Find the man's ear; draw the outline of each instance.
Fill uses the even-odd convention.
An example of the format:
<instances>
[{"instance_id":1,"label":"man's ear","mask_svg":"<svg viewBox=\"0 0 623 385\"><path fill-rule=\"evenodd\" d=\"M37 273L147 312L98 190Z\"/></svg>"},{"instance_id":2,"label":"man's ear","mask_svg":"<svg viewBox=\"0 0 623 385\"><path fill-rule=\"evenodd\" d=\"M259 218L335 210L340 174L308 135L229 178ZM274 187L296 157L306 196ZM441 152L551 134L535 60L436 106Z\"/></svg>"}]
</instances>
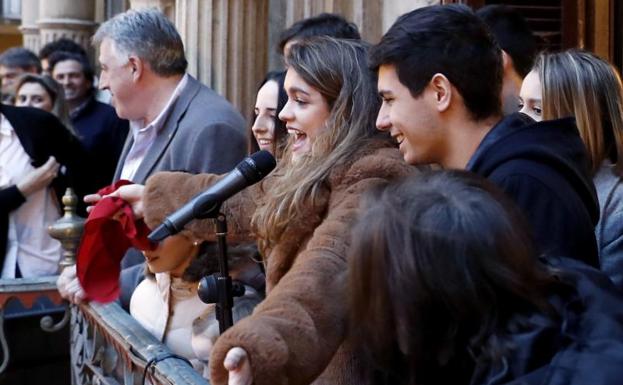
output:
<instances>
[{"instance_id":1,"label":"man's ear","mask_svg":"<svg viewBox=\"0 0 623 385\"><path fill-rule=\"evenodd\" d=\"M453 93L452 85L448 78L444 75L440 73L437 73L432 76L429 86L434 95L435 99L435 105L439 113L440 112L444 112L449 108L452 101Z\"/></svg>"},{"instance_id":2,"label":"man's ear","mask_svg":"<svg viewBox=\"0 0 623 385\"><path fill-rule=\"evenodd\" d=\"M139 57L135 56L130 56L128 60L129 62L130 69L132 73L132 77L134 81L136 81L140 79L143 73L144 69L144 62Z\"/></svg>"}]
</instances>

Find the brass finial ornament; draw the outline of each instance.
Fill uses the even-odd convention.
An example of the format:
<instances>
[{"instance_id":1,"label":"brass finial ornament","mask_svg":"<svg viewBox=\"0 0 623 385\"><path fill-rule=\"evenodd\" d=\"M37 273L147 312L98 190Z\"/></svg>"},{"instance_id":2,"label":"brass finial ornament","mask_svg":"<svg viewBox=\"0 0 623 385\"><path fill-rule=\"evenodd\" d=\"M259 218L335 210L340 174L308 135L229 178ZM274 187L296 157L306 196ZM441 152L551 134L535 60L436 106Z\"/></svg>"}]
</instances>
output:
<instances>
[{"instance_id":1,"label":"brass finial ornament","mask_svg":"<svg viewBox=\"0 0 623 385\"><path fill-rule=\"evenodd\" d=\"M77 215L76 208L77 208L78 198L71 187L67 188L62 200L64 208L64 216L48 227L48 232L50 236L60 241L63 252L61 261L59 262L60 270L67 266L76 264L76 254L83 230L85 219Z\"/></svg>"}]
</instances>

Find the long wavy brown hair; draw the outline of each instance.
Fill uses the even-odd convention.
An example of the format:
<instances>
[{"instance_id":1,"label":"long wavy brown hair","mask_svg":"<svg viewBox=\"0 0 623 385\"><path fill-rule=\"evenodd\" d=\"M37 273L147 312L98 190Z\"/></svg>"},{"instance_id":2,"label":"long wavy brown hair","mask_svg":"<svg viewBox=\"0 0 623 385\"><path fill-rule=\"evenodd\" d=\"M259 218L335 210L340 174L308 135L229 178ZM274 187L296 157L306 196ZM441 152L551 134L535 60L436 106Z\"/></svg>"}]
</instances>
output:
<instances>
[{"instance_id":1,"label":"long wavy brown hair","mask_svg":"<svg viewBox=\"0 0 623 385\"><path fill-rule=\"evenodd\" d=\"M274 172L280 179L267 193L267 204L257 210L253 218L253 225L259 240L260 249L263 253L268 246L276 244L288 223L301 212L304 207L318 204L320 196L326 188L326 181L335 166L347 163L354 153L373 137L381 134L375 129L375 121L380 104L373 75L368 68L368 44L358 41L342 40L326 37L318 37L301 41L292 46L286 59L289 71L294 71L308 84L322 94L330 108L330 115L326 123L328 129L314 140L310 154L293 163L290 145L286 147L284 157Z\"/></svg>"},{"instance_id":2,"label":"long wavy brown hair","mask_svg":"<svg viewBox=\"0 0 623 385\"><path fill-rule=\"evenodd\" d=\"M354 348L360 351L368 369L376 370L376 384L408 385L468 383L474 368L474 355L497 364L508 350L514 348L508 338L509 330L516 330L531 313L542 313L553 326L560 322L560 316L547 300L549 295L564 289L554 274L537 260L527 222L513 202L490 181L465 171L437 171L422 174L402 182L378 187L367 192L361 204L363 210L352 232L352 247L349 252L348 287L350 311L350 332Z\"/></svg>"}]
</instances>

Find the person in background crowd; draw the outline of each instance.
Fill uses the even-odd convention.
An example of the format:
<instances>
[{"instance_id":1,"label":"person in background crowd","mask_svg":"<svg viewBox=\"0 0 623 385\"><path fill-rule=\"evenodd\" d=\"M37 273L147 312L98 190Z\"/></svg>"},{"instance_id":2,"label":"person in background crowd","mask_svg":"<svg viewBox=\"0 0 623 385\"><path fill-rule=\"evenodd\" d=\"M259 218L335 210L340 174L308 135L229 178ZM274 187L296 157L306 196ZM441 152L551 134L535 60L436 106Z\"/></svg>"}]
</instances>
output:
<instances>
[{"instance_id":1,"label":"person in background crowd","mask_svg":"<svg viewBox=\"0 0 623 385\"><path fill-rule=\"evenodd\" d=\"M131 136L118 165L115 176L141 184L151 173L161 170L184 170L193 173L209 171L219 173L228 172L244 157L246 150L245 124L243 119L230 103L186 73L187 64L181 39L173 24L160 12L153 10L132 10L118 15L101 25L93 38L94 44L99 46L101 67L100 88L111 91L117 115L131 122Z\"/></svg>"},{"instance_id":2,"label":"person in background crowd","mask_svg":"<svg viewBox=\"0 0 623 385\"><path fill-rule=\"evenodd\" d=\"M174 25L160 12L153 10L131 10L120 14L102 24L94 36L93 43L99 47L101 68L100 87L112 92L114 105L118 116L130 120L130 134L116 168L114 180L124 179L143 184L149 176L158 171L175 170L185 170L190 173L210 172L223 173L231 171L244 157L247 151L246 124L243 118L228 101L186 73L187 63L182 40ZM127 308L134 289L143 278L143 255L137 250L131 250L124 258L121 279L121 304ZM70 290L66 292L66 298L81 300L81 291L74 266L64 270L63 274L67 274ZM89 203L96 203L101 197L95 194L84 199Z\"/></svg>"},{"instance_id":3,"label":"person in background crowd","mask_svg":"<svg viewBox=\"0 0 623 385\"><path fill-rule=\"evenodd\" d=\"M94 73L85 55L65 52L55 52L49 58L49 68L55 80L62 85L70 112L71 123L78 134L86 149L95 161L92 165L93 184L96 189L104 187L111 183L115 169L128 133L128 121L119 118L112 107L95 99L95 90L93 86Z\"/></svg>"},{"instance_id":4,"label":"person in background crowd","mask_svg":"<svg viewBox=\"0 0 623 385\"><path fill-rule=\"evenodd\" d=\"M2 99L1 102L5 104L13 105L15 101L15 87L18 77L24 73L32 73L37 74L41 73L41 66L37 57L34 53L27 49L19 47L14 47L6 50L0 56L0 82L1 86L0 91Z\"/></svg>"},{"instance_id":5,"label":"person in background crowd","mask_svg":"<svg viewBox=\"0 0 623 385\"><path fill-rule=\"evenodd\" d=\"M353 231L348 274L353 342L366 360L374 384L473 384L540 384L544 385L619 384L623 370L623 300L619 292L602 273L574 260L562 258L538 259L530 238L530 232L517 207L491 182L465 171L438 171L379 188L367 194L362 204L363 213Z\"/></svg>"},{"instance_id":6,"label":"person in background crowd","mask_svg":"<svg viewBox=\"0 0 623 385\"><path fill-rule=\"evenodd\" d=\"M348 21L341 16L336 14L326 13L321 14L298 21L281 33L277 47L280 53L286 56L291 45L303 39L316 36L328 36L341 39L349 39L360 40L361 38L357 25Z\"/></svg>"},{"instance_id":7,"label":"person in background crowd","mask_svg":"<svg viewBox=\"0 0 623 385\"><path fill-rule=\"evenodd\" d=\"M404 163L389 136L374 129L374 121L379 103L373 80L367 67L367 45L359 41L317 37L292 45L286 57L288 68L284 85L289 99L279 116L285 121L292 139L276 169L262 183L244 190L223 203L222 209L229 221L229 234L233 239L257 240L266 267L267 297L252 313L218 338L210 356L211 384L273 384L294 383L361 384L358 374L358 363L349 346L343 344L346 334L346 254L351 245L347 234L357 214L360 195L366 190L382 182L414 173L416 169ZM194 195L219 179L216 175L190 175L183 173L158 173L150 178L144 188L137 185L123 186L113 194L131 203L138 216L143 209L147 225L152 228L159 224L166 214L172 212ZM184 229L196 239L208 239L214 237L212 221L200 220L189 223Z\"/></svg>"},{"instance_id":8,"label":"person in background crowd","mask_svg":"<svg viewBox=\"0 0 623 385\"><path fill-rule=\"evenodd\" d=\"M53 115L41 109L28 107L16 107L2 104L0 108L0 257L2 265L2 278L32 277L57 274L61 254L60 243L48 236L47 227L60 217L60 199L67 185L73 186L78 196L82 196L87 188L82 185L90 170L84 168L84 164L88 162L88 156L77 138ZM62 164L66 172L63 176L59 171Z\"/></svg>"},{"instance_id":9,"label":"person in background crowd","mask_svg":"<svg viewBox=\"0 0 623 385\"><path fill-rule=\"evenodd\" d=\"M16 100L15 105L19 107L28 106L42 109L55 115L71 132L75 134L69 118L67 105L65 101L63 87L53 79L46 75L25 74L19 78L16 88Z\"/></svg>"},{"instance_id":10,"label":"person in background crowd","mask_svg":"<svg viewBox=\"0 0 623 385\"><path fill-rule=\"evenodd\" d=\"M417 9L400 17L371 51L371 65L378 73L378 91L383 100L377 121L378 129L389 132L398 144L406 162L410 164L436 163L447 169L466 169L489 179L498 185L519 205L530 222L540 252L551 256L563 255L584 261L593 266L598 265L594 227L599 217L597 198L588 167L586 151L572 119L537 123L519 112L502 118L500 94L503 72L502 55L486 26L469 8L461 5L439 5Z\"/></svg>"},{"instance_id":11,"label":"person in background crowd","mask_svg":"<svg viewBox=\"0 0 623 385\"><path fill-rule=\"evenodd\" d=\"M54 54L58 52L72 53L87 58L90 64L89 56L84 48L79 44L67 38L61 38L51 42L43 46L39 52L39 56L44 74L45 73L52 76L49 64L49 58ZM97 101L110 105L111 99L109 92L102 90L98 90L98 79L96 75L93 75L93 80L94 94Z\"/></svg>"},{"instance_id":12,"label":"person in background crowd","mask_svg":"<svg viewBox=\"0 0 623 385\"><path fill-rule=\"evenodd\" d=\"M537 120L549 120L571 116L575 118L579 133L587 149L593 177L599 199L600 211L600 219L595 229L601 269L607 274L619 288L623 288L623 165L623 88L620 77L614 67L606 61L588 52L576 50L539 55L534 68L527 76L521 89L522 103L522 112L529 114Z\"/></svg>"},{"instance_id":13,"label":"person in background crowd","mask_svg":"<svg viewBox=\"0 0 623 385\"><path fill-rule=\"evenodd\" d=\"M207 376L207 367L203 358L209 356L209 351L218 335L218 323L215 313L215 304L204 304L197 295L198 283L202 277L218 272L219 268L215 257L218 251L214 243L192 241L184 235L177 235L166 238L155 250L144 251L147 269L146 278L138 286L132 295L130 305L130 313L143 327L169 347L172 352L190 360L196 370ZM230 272L233 279L241 278L242 273L251 273L250 268L260 274L259 267L252 258L256 255L256 247L233 247L228 249L228 255ZM249 315L253 309L263 298L262 291L246 284L244 296L235 298L232 313L235 322Z\"/></svg>"},{"instance_id":14,"label":"person in background crowd","mask_svg":"<svg viewBox=\"0 0 623 385\"><path fill-rule=\"evenodd\" d=\"M537 39L526 21L518 11L506 5L489 5L479 9L476 13L488 26L495 39L502 50L503 61L502 108L503 115L508 115L518 111L517 102L523 79L532 68L538 49Z\"/></svg>"},{"instance_id":15,"label":"person in background crowd","mask_svg":"<svg viewBox=\"0 0 623 385\"><path fill-rule=\"evenodd\" d=\"M287 142L288 133L284 122L279 119L278 115L285 105L287 101L287 95L284 88L285 71L274 71L268 73L261 84L257 94L253 117L253 124L249 133L249 152L253 153L260 150L265 150L270 151L276 158L280 159Z\"/></svg>"},{"instance_id":16,"label":"person in background crowd","mask_svg":"<svg viewBox=\"0 0 623 385\"><path fill-rule=\"evenodd\" d=\"M60 39L50 42L46 44L40 49L39 53L39 57L43 73L51 76L51 72L49 64L49 59L51 55L57 52L64 52L77 54L87 58L87 53L83 47L77 43L72 40L65 38L60 38Z\"/></svg>"}]
</instances>

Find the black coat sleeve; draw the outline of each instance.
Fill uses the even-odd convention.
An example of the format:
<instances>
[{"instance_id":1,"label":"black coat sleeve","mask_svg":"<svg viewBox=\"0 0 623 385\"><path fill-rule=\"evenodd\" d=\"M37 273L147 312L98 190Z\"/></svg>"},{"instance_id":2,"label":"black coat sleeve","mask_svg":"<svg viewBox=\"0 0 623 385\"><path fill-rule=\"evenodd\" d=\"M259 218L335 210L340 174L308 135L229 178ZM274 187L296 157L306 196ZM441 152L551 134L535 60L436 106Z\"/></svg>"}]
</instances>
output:
<instances>
[{"instance_id":1,"label":"black coat sleeve","mask_svg":"<svg viewBox=\"0 0 623 385\"><path fill-rule=\"evenodd\" d=\"M11 212L16 209L25 202L25 198L19 190L15 184L6 188L0 189L0 211L1 215L7 215Z\"/></svg>"}]
</instances>

